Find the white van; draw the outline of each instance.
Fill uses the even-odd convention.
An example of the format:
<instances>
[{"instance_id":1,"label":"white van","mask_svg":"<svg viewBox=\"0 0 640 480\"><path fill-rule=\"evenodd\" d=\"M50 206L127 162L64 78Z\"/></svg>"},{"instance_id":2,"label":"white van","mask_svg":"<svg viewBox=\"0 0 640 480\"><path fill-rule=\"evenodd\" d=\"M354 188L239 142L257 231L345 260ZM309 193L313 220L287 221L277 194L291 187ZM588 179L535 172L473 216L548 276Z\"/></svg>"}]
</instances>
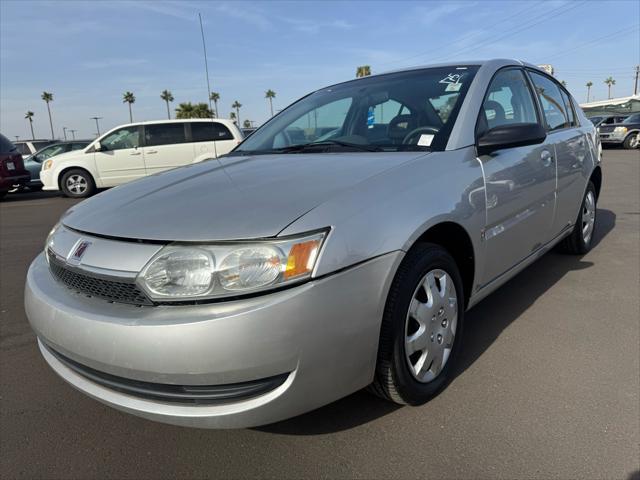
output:
<instances>
[{"instance_id":1,"label":"white van","mask_svg":"<svg viewBox=\"0 0 640 480\"><path fill-rule=\"evenodd\" d=\"M44 190L61 190L66 196L78 198L92 195L97 188L113 187L145 176L219 156L230 152L242 139L242 134L234 122L224 119L183 119L134 123L116 127L95 140L83 149L59 155L44 162L40 174Z\"/></svg>"}]
</instances>

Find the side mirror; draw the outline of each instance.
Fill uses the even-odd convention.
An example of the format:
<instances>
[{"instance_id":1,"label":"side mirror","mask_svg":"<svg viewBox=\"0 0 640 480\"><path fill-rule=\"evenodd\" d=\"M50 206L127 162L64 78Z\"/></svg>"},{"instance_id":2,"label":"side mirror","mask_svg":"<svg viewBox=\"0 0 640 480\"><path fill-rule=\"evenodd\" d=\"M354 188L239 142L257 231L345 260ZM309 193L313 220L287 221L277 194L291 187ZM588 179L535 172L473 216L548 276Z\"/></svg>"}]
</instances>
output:
<instances>
[{"instance_id":1,"label":"side mirror","mask_svg":"<svg viewBox=\"0 0 640 480\"><path fill-rule=\"evenodd\" d=\"M94 145L94 151L99 152L99 151L103 151L103 147L99 141L97 141Z\"/></svg>"},{"instance_id":2,"label":"side mirror","mask_svg":"<svg viewBox=\"0 0 640 480\"><path fill-rule=\"evenodd\" d=\"M541 125L532 123L521 123L504 125L492 128L479 137L477 141L477 150L479 155L489 154L494 151L506 148L512 148L522 146L540 144L546 139L546 130Z\"/></svg>"}]
</instances>

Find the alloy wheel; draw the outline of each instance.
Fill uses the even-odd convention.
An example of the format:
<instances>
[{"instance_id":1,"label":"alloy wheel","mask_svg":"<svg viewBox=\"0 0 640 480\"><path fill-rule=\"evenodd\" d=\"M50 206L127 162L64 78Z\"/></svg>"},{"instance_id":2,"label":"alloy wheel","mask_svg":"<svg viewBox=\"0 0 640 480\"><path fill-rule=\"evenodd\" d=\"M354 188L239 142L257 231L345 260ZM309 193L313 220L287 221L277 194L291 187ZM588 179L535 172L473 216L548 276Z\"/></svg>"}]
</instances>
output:
<instances>
[{"instance_id":1,"label":"alloy wheel","mask_svg":"<svg viewBox=\"0 0 640 480\"><path fill-rule=\"evenodd\" d=\"M429 272L422 278L414 292L405 321L405 357L414 378L418 381L424 383L430 382L438 376L446 364L452 349L455 338L458 316L458 306L456 290L453 280L444 270L436 269Z\"/></svg>"},{"instance_id":2,"label":"alloy wheel","mask_svg":"<svg viewBox=\"0 0 640 480\"><path fill-rule=\"evenodd\" d=\"M81 194L85 193L88 187L88 182L83 176L75 174L70 176L66 181L66 186L69 191L74 194Z\"/></svg>"}]
</instances>

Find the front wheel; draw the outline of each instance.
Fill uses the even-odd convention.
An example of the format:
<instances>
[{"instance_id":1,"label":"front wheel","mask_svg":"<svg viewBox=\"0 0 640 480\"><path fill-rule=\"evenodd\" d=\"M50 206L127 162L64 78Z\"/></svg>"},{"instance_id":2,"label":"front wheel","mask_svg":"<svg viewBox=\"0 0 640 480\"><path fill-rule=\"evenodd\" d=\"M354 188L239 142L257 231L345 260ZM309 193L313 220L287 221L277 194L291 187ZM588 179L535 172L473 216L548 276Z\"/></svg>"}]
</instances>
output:
<instances>
[{"instance_id":1,"label":"front wheel","mask_svg":"<svg viewBox=\"0 0 640 480\"><path fill-rule=\"evenodd\" d=\"M435 244L422 244L411 249L400 266L389 292L382 323L375 379L370 389L376 394L398 404L421 405L437 394L452 378L455 361L460 348L464 317L464 298L461 278L456 263L446 250Z\"/></svg>"},{"instance_id":2,"label":"front wheel","mask_svg":"<svg viewBox=\"0 0 640 480\"><path fill-rule=\"evenodd\" d=\"M80 169L71 169L64 174L61 181L61 188L64 195L73 198L83 198L92 195L95 191L95 184L93 178L87 171Z\"/></svg>"}]
</instances>

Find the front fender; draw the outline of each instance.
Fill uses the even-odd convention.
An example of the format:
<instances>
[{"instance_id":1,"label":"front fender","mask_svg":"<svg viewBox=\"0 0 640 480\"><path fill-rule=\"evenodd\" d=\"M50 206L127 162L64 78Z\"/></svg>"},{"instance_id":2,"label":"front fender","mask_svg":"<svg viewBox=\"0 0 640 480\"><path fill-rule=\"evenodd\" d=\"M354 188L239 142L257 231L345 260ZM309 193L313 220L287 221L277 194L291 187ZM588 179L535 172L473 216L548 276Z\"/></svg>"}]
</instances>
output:
<instances>
[{"instance_id":1,"label":"front fender","mask_svg":"<svg viewBox=\"0 0 640 480\"><path fill-rule=\"evenodd\" d=\"M484 181L480 164L476 159L474 149L470 147L461 150L430 153L375 176L341 193L306 213L283 230L279 235L287 235L329 226L333 229L323 249L316 273L322 275L345 268L374 257L398 250L407 251L425 231L442 222L453 222L464 228L471 238L475 254L475 275L481 275L483 266L481 232L486 222L486 205L484 193Z\"/></svg>"}]
</instances>

